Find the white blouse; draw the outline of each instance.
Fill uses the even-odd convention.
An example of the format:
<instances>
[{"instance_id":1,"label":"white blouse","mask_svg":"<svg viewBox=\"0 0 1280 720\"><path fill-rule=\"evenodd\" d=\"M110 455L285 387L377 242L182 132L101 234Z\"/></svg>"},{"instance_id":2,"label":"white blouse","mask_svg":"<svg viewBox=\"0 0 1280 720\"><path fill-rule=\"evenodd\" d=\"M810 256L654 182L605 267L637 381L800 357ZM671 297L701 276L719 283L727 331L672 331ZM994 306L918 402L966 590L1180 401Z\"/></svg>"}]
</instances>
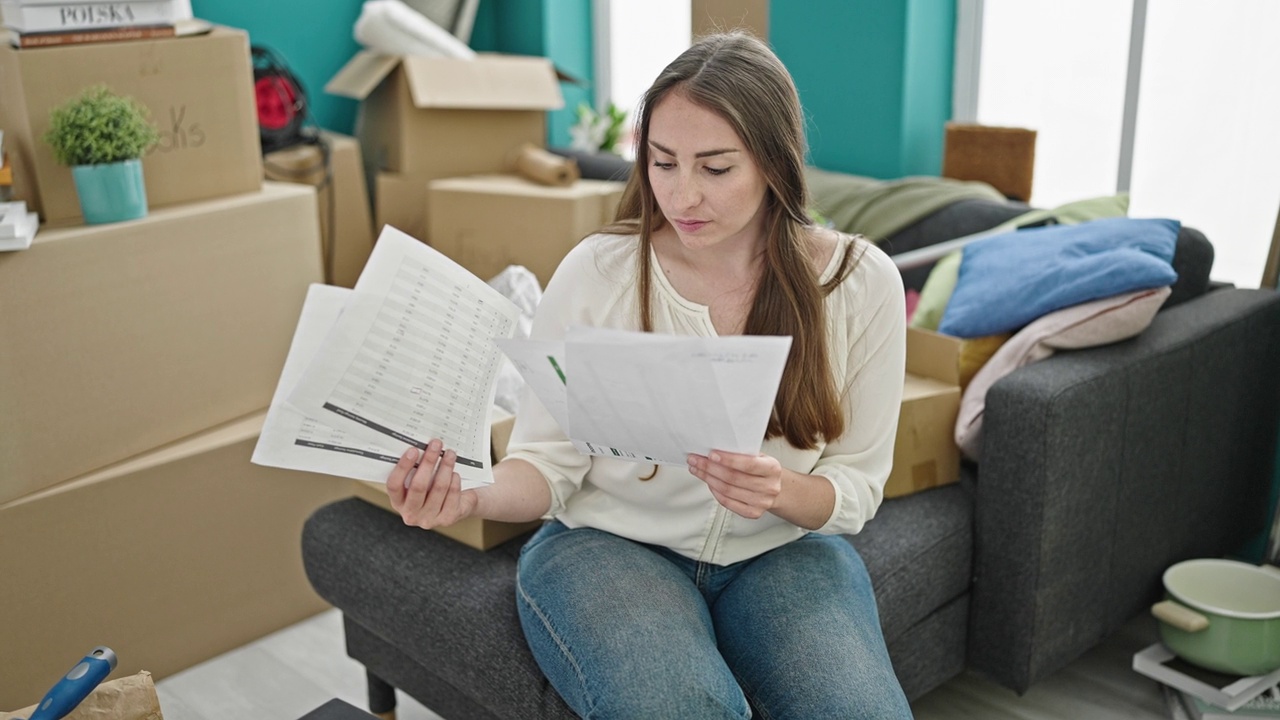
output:
<instances>
[{"instance_id":1,"label":"white blouse","mask_svg":"<svg viewBox=\"0 0 1280 720\"><path fill-rule=\"evenodd\" d=\"M864 240L842 236L821 280L832 278L850 241L862 245L853 254L861 257L842 283L826 297L828 348L846 422L844 435L810 450L796 449L780 436L765 441L760 449L794 472L828 478L837 498L831 515L818 533L858 533L882 502L884 485L890 472L905 369L905 298L900 274L886 254ZM692 559L722 565L749 559L804 535L808 531L768 512L758 519L747 519L721 507L705 484L682 467L660 466L653 479L640 480L653 471L654 465L580 455L531 391L524 390L507 455L530 462L545 476L553 501L547 515L571 527L591 526L643 543L662 545ZM638 237L598 234L585 239L567 254L548 285L537 309L531 336L536 339L561 339L570 324L638 330ZM681 297L670 284L652 255L653 331L661 333L716 336L708 308Z\"/></svg>"}]
</instances>

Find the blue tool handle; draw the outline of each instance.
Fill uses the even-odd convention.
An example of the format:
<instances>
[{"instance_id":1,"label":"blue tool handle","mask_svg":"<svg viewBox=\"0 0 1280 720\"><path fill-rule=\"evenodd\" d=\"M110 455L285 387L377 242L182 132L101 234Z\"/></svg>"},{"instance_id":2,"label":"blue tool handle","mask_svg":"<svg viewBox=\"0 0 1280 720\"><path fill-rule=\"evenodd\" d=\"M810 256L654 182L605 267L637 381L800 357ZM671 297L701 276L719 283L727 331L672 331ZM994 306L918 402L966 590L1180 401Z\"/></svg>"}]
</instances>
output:
<instances>
[{"instance_id":1,"label":"blue tool handle","mask_svg":"<svg viewBox=\"0 0 1280 720\"><path fill-rule=\"evenodd\" d=\"M79 705L110 673L117 666L117 658L114 652L106 647L100 646L95 648L57 682L46 694L28 720L58 720L64 717Z\"/></svg>"}]
</instances>

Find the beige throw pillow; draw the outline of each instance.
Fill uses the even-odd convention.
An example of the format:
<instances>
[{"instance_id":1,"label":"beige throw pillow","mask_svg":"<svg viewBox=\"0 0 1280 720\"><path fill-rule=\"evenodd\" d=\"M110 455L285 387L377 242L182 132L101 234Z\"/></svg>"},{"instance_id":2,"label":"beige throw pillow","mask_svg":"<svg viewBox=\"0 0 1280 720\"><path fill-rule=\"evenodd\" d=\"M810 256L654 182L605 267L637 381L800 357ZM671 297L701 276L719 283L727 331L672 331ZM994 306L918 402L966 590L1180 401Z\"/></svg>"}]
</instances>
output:
<instances>
[{"instance_id":1,"label":"beige throw pillow","mask_svg":"<svg viewBox=\"0 0 1280 720\"><path fill-rule=\"evenodd\" d=\"M1060 349L1075 349L1108 344L1136 336L1148 326L1171 291L1169 286L1127 293L1080 304L1044 315L1014 334L973 377L963 394L955 431L955 440L963 455L974 460L979 460L981 445L981 428L987 392L994 383L1017 368L1048 357Z\"/></svg>"}]
</instances>

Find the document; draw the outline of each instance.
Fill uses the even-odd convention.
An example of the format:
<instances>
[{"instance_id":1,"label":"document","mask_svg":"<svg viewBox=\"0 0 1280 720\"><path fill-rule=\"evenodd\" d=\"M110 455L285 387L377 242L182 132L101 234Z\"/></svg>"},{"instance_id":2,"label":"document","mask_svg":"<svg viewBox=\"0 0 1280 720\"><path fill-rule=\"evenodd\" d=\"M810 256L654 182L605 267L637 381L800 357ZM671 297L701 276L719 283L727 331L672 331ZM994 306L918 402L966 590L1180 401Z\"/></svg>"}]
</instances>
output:
<instances>
[{"instance_id":1,"label":"document","mask_svg":"<svg viewBox=\"0 0 1280 720\"><path fill-rule=\"evenodd\" d=\"M456 467L465 488L492 482L489 412L503 356L492 340L513 335L520 310L497 291L434 249L391 227L385 227L349 299L284 401L326 427L342 432L348 444L357 441L392 450L396 458L409 446L423 448L434 437L457 453Z\"/></svg>"},{"instance_id":2,"label":"document","mask_svg":"<svg viewBox=\"0 0 1280 720\"><path fill-rule=\"evenodd\" d=\"M350 289L313 283L310 288L263 428L251 459L255 464L328 474L379 483L384 482L407 444L366 442L301 411L284 401L290 390L294 387L353 293Z\"/></svg>"},{"instance_id":3,"label":"document","mask_svg":"<svg viewBox=\"0 0 1280 720\"><path fill-rule=\"evenodd\" d=\"M310 287L253 460L258 464L329 474L382 483L407 447L423 448L435 437L458 454L455 466L465 489L491 483L490 413L504 353L578 450L587 455L683 466L689 453L708 454L712 449L751 454L760 449L791 343L790 337L690 337L583 327L568 328L564 341L514 339L520 311L511 301L442 254L394 228L385 227L354 290L316 284Z\"/></svg>"},{"instance_id":4,"label":"document","mask_svg":"<svg viewBox=\"0 0 1280 720\"><path fill-rule=\"evenodd\" d=\"M578 450L585 454L642 462L684 466L689 453L708 454L712 449L751 454L760 450L791 343L790 337L754 336L710 337L680 336L572 326L563 342L511 339L495 341Z\"/></svg>"}]
</instances>

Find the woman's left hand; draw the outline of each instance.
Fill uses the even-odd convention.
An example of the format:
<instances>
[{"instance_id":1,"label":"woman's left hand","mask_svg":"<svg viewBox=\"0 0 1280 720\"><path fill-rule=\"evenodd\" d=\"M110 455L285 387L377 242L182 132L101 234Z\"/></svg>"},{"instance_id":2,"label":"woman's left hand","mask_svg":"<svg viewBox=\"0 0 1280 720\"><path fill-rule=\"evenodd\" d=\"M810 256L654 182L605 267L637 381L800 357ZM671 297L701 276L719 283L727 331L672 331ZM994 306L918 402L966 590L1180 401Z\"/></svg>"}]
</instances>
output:
<instances>
[{"instance_id":1,"label":"woman's left hand","mask_svg":"<svg viewBox=\"0 0 1280 720\"><path fill-rule=\"evenodd\" d=\"M782 489L783 468L776 458L763 454L752 455L732 453L716 450L708 456L689 454L688 461L690 473L705 482L718 502L732 512L750 519L758 519L775 506Z\"/></svg>"}]
</instances>

